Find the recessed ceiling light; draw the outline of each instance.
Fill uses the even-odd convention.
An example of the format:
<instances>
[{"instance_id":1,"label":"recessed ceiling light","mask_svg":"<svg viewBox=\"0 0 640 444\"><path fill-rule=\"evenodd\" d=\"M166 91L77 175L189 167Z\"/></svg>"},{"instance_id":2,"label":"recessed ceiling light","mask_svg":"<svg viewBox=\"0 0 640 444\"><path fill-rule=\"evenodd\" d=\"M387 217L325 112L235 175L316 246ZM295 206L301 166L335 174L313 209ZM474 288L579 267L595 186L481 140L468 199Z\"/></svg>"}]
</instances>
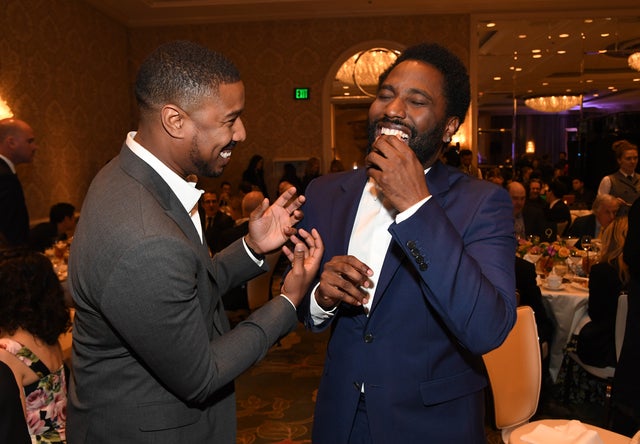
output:
<instances>
[{"instance_id":1,"label":"recessed ceiling light","mask_svg":"<svg viewBox=\"0 0 640 444\"><path fill-rule=\"evenodd\" d=\"M593 23L593 19L586 19L585 18L584 23L590 24L591 23Z\"/></svg>"},{"instance_id":2,"label":"recessed ceiling light","mask_svg":"<svg viewBox=\"0 0 640 444\"><path fill-rule=\"evenodd\" d=\"M516 68L516 72L521 72L522 70L522 68L518 67Z\"/></svg>"},{"instance_id":3,"label":"recessed ceiling light","mask_svg":"<svg viewBox=\"0 0 640 444\"><path fill-rule=\"evenodd\" d=\"M527 38L527 35L525 34L521 34L517 36L519 37L517 38L523 39Z\"/></svg>"},{"instance_id":4,"label":"recessed ceiling light","mask_svg":"<svg viewBox=\"0 0 640 444\"><path fill-rule=\"evenodd\" d=\"M611 35L608 33L603 33L599 35L604 38L606 37L608 37Z\"/></svg>"},{"instance_id":5,"label":"recessed ceiling light","mask_svg":"<svg viewBox=\"0 0 640 444\"><path fill-rule=\"evenodd\" d=\"M564 50L559 50L558 49L557 54L566 54L566 51Z\"/></svg>"},{"instance_id":6,"label":"recessed ceiling light","mask_svg":"<svg viewBox=\"0 0 640 444\"><path fill-rule=\"evenodd\" d=\"M592 79L588 79L584 82L589 83L593 83L593 80Z\"/></svg>"},{"instance_id":7,"label":"recessed ceiling light","mask_svg":"<svg viewBox=\"0 0 640 444\"><path fill-rule=\"evenodd\" d=\"M492 22L490 22L486 24L487 29L488 28L491 28L496 26L496 23Z\"/></svg>"},{"instance_id":8,"label":"recessed ceiling light","mask_svg":"<svg viewBox=\"0 0 640 444\"><path fill-rule=\"evenodd\" d=\"M542 55L540 54L535 54L531 57L538 59L536 58L542 58Z\"/></svg>"},{"instance_id":9,"label":"recessed ceiling light","mask_svg":"<svg viewBox=\"0 0 640 444\"><path fill-rule=\"evenodd\" d=\"M606 89L613 90L617 88L614 86L610 86Z\"/></svg>"},{"instance_id":10,"label":"recessed ceiling light","mask_svg":"<svg viewBox=\"0 0 640 444\"><path fill-rule=\"evenodd\" d=\"M633 82L639 82L640 80L640 78L635 78L634 77Z\"/></svg>"},{"instance_id":11,"label":"recessed ceiling light","mask_svg":"<svg viewBox=\"0 0 640 444\"><path fill-rule=\"evenodd\" d=\"M532 49L531 52L535 54L538 53L542 52L541 51L540 49Z\"/></svg>"},{"instance_id":12,"label":"recessed ceiling light","mask_svg":"<svg viewBox=\"0 0 640 444\"><path fill-rule=\"evenodd\" d=\"M568 38L569 36L569 34L567 33L562 33L564 34L559 34L559 38Z\"/></svg>"},{"instance_id":13,"label":"recessed ceiling light","mask_svg":"<svg viewBox=\"0 0 640 444\"><path fill-rule=\"evenodd\" d=\"M502 79L500 76L497 76L493 77L493 80L498 81Z\"/></svg>"},{"instance_id":14,"label":"recessed ceiling light","mask_svg":"<svg viewBox=\"0 0 640 444\"><path fill-rule=\"evenodd\" d=\"M543 82L542 84L543 86L547 86L550 84L547 82Z\"/></svg>"}]
</instances>

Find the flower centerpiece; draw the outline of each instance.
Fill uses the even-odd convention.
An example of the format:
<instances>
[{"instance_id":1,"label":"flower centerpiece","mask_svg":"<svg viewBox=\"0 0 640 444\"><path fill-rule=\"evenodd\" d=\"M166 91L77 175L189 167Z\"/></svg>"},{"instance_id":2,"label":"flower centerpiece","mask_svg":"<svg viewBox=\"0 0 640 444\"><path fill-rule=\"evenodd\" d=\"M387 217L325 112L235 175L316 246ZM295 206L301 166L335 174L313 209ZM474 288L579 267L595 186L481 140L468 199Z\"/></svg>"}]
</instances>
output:
<instances>
[{"instance_id":1,"label":"flower centerpiece","mask_svg":"<svg viewBox=\"0 0 640 444\"><path fill-rule=\"evenodd\" d=\"M529 240L520 239L517 247L516 254L521 257L536 263L536 268L545 274L550 273L555 263L560 262L564 262L567 258L580 254L579 250L572 246L568 246L564 241L546 242L541 242L537 243Z\"/></svg>"}]
</instances>

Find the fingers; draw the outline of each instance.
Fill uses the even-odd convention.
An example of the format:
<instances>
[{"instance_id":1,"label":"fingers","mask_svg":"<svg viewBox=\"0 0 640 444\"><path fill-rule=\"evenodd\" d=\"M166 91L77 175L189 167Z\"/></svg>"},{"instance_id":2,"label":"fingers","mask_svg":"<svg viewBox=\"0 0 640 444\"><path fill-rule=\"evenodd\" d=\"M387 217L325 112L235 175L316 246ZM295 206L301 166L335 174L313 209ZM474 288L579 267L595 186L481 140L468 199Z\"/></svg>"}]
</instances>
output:
<instances>
[{"instance_id":1,"label":"fingers","mask_svg":"<svg viewBox=\"0 0 640 444\"><path fill-rule=\"evenodd\" d=\"M269 207L269 199L265 198L258 207L251 212L250 217L251 220L256 220L263 216Z\"/></svg>"},{"instance_id":2,"label":"fingers","mask_svg":"<svg viewBox=\"0 0 640 444\"><path fill-rule=\"evenodd\" d=\"M355 305L367 304L369 297L367 290L373 288L373 283L370 278L374 273L370 268L353 256L339 256L331 259L324 267L320 280L320 285L316 294L318 303L324 308L335 306L339 302L343 302Z\"/></svg>"}]
</instances>

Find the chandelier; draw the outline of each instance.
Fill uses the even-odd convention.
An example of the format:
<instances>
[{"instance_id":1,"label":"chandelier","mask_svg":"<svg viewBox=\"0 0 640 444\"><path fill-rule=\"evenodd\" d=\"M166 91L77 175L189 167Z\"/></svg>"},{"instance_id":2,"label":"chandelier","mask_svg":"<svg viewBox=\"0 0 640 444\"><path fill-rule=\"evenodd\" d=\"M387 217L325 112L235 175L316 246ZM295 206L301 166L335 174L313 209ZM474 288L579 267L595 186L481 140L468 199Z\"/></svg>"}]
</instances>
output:
<instances>
[{"instance_id":1,"label":"chandelier","mask_svg":"<svg viewBox=\"0 0 640 444\"><path fill-rule=\"evenodd\" d=\"M357 53L344 62L336 74L336 79L342 83L356 86L363 94L374 98L378 86L379 76L397 59L399 52L384 48L373 48Z\"/></svg>"},{"instance_id":2,"label":"chandelier","mask_svg":"<svg viewBox=\"0 0 640 444\"><path fill-rule=\"evenodd\" d=\"M554 113L565 111L581 104L582 99L582 95L566 95L562 96L544 96L529 98L525 100L525 105L535 110L543 112Z\"/></svg>"},{"instance_id":3,"label":"chandelier","mask_svg":"<svg viewBox=\"0 0 640 444\"><path fill-rule=\"evenodd\" d=\"M628 66L637 71L640 71L640 52L633 52L628 58Z\"/></svg>"},{"instance_id":4,"label":"chandelier","mask_svg":"<svg viewBox=\"0 0 640 444\"><path fill-rule=\"evenodd\" d=\"M13 113L10 108L5 101L0 98L0 120L13 117Z\"/></svg>"}]
</instances>

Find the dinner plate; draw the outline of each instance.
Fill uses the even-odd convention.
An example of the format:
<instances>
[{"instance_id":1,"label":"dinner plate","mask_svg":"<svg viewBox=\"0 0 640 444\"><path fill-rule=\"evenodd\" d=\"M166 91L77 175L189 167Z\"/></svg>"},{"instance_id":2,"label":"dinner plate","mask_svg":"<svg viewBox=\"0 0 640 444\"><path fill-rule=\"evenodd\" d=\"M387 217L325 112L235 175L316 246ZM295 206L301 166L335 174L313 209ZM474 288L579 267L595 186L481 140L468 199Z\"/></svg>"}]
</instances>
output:
<instances>
[{"instance_id":1,"label":"dinner plate","mask_svg":"<svg viewBox=\"0 0 640 444\"><path fill-rule=\"evenodd\" d=\"M556 288L552 288L548 286L545 284L543 284L543 288L547 290L554 291L561 291L565 289L565 285L563 284Z\"/></svg>"}]
</instances>

